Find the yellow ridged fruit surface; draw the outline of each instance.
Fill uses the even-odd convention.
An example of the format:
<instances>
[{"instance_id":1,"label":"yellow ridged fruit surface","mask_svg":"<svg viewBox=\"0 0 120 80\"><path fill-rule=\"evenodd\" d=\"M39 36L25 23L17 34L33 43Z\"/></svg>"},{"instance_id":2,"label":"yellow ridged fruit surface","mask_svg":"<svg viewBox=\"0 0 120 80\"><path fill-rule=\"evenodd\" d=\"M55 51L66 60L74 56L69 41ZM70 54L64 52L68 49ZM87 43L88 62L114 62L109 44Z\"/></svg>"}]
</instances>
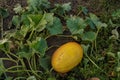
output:
<instances>
[{"instance_id":1,"label":"yellow ridged fruit surface","mask_svg":"<svg viewBox=\"0 0 120 80\"><path fill-rule=\"evenodd\" d=\"M52 66L54 70L60 73L65 73L69 71L79 64L81 61L83 57L83 49L80 44L79 44L75 42L69 42L67 43L66 43L61 46L53 53L51 61Z\"/></svg>"}]
</instances>

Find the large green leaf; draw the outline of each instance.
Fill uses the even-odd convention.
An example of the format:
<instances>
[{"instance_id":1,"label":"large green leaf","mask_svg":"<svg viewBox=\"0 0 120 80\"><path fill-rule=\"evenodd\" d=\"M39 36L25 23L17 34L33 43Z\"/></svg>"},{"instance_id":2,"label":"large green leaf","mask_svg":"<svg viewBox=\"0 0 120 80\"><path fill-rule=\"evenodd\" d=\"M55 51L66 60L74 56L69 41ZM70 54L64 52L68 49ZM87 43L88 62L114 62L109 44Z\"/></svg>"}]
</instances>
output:
<instances>
[{"instance_id":1,"label":"large green leaf","mask_svg":"<svg viewBox=\"0 0 120 80\"><path fill-rule=\"evenodd\" d=\"M36 31L40 32L45 29L47 22L47 20L45 18L46 14L42 15L38 14L40 15L29 15L28 18L30 22L30 26L32 27L32 30L36 30Z\"/></svg>"},{"instance_id":2,"label":"large green leaf","mask_svg":"<svg viewBox=\"0 0 120 80\"><path fill-rule=\"evenodd\" d=\"M107 27L107 24L101 22L98 17L94 14L90 13L90 15L89 13L91 21L95 24L96 28L99 29L102 27Z\"/></svg>"},{"instance_id":3,"label":"large green leaf","mask_svg":"<svg viewBox=\"0 0 120 80\"><path fill-rule=\"evenodd\" d=\"M87 45L82 44L82 47L84 51L84 54L88 54L87 53L90 46L89 44Z\"/></svg>"},{"instance_id":4,"label":"large green leaf","mask_svg":"<svg viewBox=\"0 0 120 80\"><path fill-rule=\"evenodd\" d=\"M60 4L55 4L55 9L54 9L51 11L57 14L62 15L66 12L70 11L71 9L70 3L71 4L69 1L68 3Z\"/></svg>"},{"instance_id":5,"label":"large green leaf","mask_svg":"<svg viewBox=\"0 0 120 80\"><path fill-rule=\"evenodd\" d=\"M120 19L120 9L118 9L112 13L113 20L114 19Z\"/></svg>"},{"instance_id":6,"label":"large green leaf","mask_svg":"<svg viewBox=\"0 0 120 80\"><path fill-rule=\"evenodd\" d=\"M45 16L46 22L47 20L47 25L53 25L53 21L54 19L53 15L55 14L52 13L46 13Z\"/></svg>"},{"instance_id":7,"label":"large green leaf","mask_svg":"<svg viewBox=\"0 0 120 80\"><path fill-rule=\"evenodd\" d=\"M70 11L71 9L70 3L71 4L69 1L68 3L66 3L62 4L62 7L64 11Z\"/></svg>"},{"instance_id":8,"label":"large green leaf","mask_svg":"<svg viewBox=\"0 0 120 80\"><path fill-rule=\"evenodd\" d=\"M62 24L59 18L55 17L54 16L53 23L52 25L47 25L47 28L51 35L62 34L63 32Z\"/></svg>"},{"instance_id":9,"label":"large green leaf","mask_svg":"<svg viewBox=\"0 0 120 80\"><path fill-rule=\"evenodd\" d=\"M23 51L24 52L17 52L17 56L18 55L22 58L30 59L32 55L32 53L31 52L27 52Z\"/></svg>"},{"instance_id":10,"label":"large green leaf","mask_svg":"<svg viewBox=\"0 0 120 80\"><path fill-rule=\"evenodd\" d=\"M33 42L29 44L32 49L36 52L40 53L40 55L44 56L45 54L45 52L47 49L48 48L46 40L42 38L36 38L36 40L32 41Z\"/></svg>"},{"instance_id":11,"label":"large green leaf","mask_svg":"<svg viewBox=\"0 0 120 80\"><path fill-rule=\"evenodd\" d=\"M73 16L71 17L67 20L67 26L72 34L82 34L84 30L84 27L85 29L87 25L83 19L78 17Z\"/></svg>"},{"instance_id":12,"label":"large green leaf","mask_svg":"<svg viewBox=\"0 0 120 80\"><path fill-rule=\"evenodd\" d=\"M79 11L82 11L86 16L88 13L88 9L86 7L80 6L79 7Z\"/></svg>"},{"instance_id":13,"label":"large green leaf","mask_svg":"<svg viewBox=\"0 0 120 80\"><path fill-rule=\"evenodd\" d=\"M31 20L35 23L35 26L38 25L38 24L42 18L44 16L41 14L29 14L28 17L32 19Z\"/></svg>"},{"instance_id":14,"label":"large green leaf","mask_svg":"<svg viewBox=\"0 0 120 80\"><path fill-rule=\"evenodd\" d=\"M37 7L38 3L38 0L27 0L27 2L29 5L28 4L29 8L29 11L38 11Z\"/></svg>"},{"instance_id":15,"label":"large green leaf","mask_svg":"<svg viewBox=\"0 0 120 80\"><path fill-rule=\"evenodd\" d=\"M89 41L93 42L96 38L96 33L91 31L87 32L85 32L82 36L82 40Z\"/></svg>"},{"instance_id":16,"label":"large green leaf","mask_svg":"<svg viewBox=\"0 0 120 80\"><path fill-rule=\"evenodd\" d=\"M50 2L47 0L27 0L28 4L29 11L36 12L43 10L42 11L45 9L48 9L50 6Z\"/></svg>"},{"instance_id":17,"label":"large green leaf","mask_svg":"<svg viewBox=\"0 0 120 80\"><path fill-rule=\"evenodd\" d=\"M5 52L9 51L10 47L9 46L9 41L6 39L2 39L4 40L0 40L0 50L7 51Z\"/></svg>"},{"instance_id":18,"label":"large green leaf","mask_svg":"<svg viewBox=\"0 0 120 80\"><path fill-rule=\"evenodd\" d=\"M0 6L0 15L4 16L2 17L4 18L8 17L9 13L8 13L7 9L1 8Z\"/></svg>"},{"instance_id":19,"label":"large green leaf","mask_svg":"<svg viewBox=\"0 0 120 80\"><path fill-rule=\"evenodd\" d=\"M21 47L19 51L18 50L17 55L19 55L19 57L23 58L30 59L33 54L31 48L30 50L29 46L23 45L21 45Z\"/></svg>"},{"instance_id":20,"label":"large green leaf","mask_svg":"<svg viewBox=\"0 0 120 80\"><path fill-rule=\"evenodd\" d=\"M21 13L23 9L22 8L20 4L16 4L14 9L13 9L17 15L17 13Z\"/></svg>"},{"instance_id":21,"label":"large green leaf","mask_svg":"<svg viewBox=\"0 0 120 80\"><path fill-rule=\"evenodd\" d=\"M12 35L11 38L13 35L14 38L21 41L24 40L27 33L30 28L29 26L23 26L25 25L21 26L21 29L20 30L16 30Z\"/></svg>"},{"instance_id":22,"label":"large green leaf","mask_svg":"<svg viewBox=\"0 0 120 80\"><path fill-rule=\"evenodd\" d=\"M86 17L86 23L89 24L89 25L91 29L95 29L96 27L92 20L88 17Z\"/></svg>"},{"instance_id":23,"label":"large green leaf","mask_svg":"<svg viewBox=\"0 0 120 80\"><path fill-rule=\"evenodd\" d=\"M17 14L16 16L13 16L12 21L13 25L17 26L16 27L20 26L20 18Z\"/></svg>"},{"instance_id":24,"label":"large green leaf","mask_svg":"<svg viewBox=\"0 0 120 80\"><path fill-rule=\"evenodd\" d=\"M50 57L48 56L46 57L41 57L39 63L40 61L40 65L43 69L48 70L50 69L50 65L51 61L50 63Z\"/></svg>"},{"instance_id":25,"label":"large green leaf","mask_svg":"<svg viewBox=\"0 0 120 80\"><path fill-rule=\"evenodd\" d=\"M23 13L21 16L21 22L25 25L29 25L30 23L29 19L28 18L28 14L27 13Z\"/></svg>"}]
</instances>

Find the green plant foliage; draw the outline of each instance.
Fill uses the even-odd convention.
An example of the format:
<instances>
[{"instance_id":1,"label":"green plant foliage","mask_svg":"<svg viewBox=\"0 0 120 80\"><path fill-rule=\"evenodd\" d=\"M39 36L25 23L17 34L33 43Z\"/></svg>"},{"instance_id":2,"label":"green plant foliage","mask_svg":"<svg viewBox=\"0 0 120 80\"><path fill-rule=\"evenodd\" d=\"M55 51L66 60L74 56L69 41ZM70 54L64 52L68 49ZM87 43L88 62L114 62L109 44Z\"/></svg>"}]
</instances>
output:
<instances>
[{"instance_id":1,"label":"green plant foliage","mask_svg":"<svg viewBox=\"0 0 120 80\"><path fill-rule=\"evenodd\" d=\"M95 25L97 29L100 29L102 27L107 27L107 24L101 22L97 16L91 13L89 15L91 20Z\"/></svg>"},{"instance_id":2,"label":"green plant foliage","mask_svg":"<svg viewBox=\"0 0 120 80\"><path fill-rule=\"evenodd\" d=\"M39 63L42 68L47 71L48 70L50 69L50 64L51 66L50 62L51 64L50 59L50 57L48 56L46 57L42 57L39 59L40 63Z\"/></svg>"},{"instance_id":3,"label":"green plant foliage","mask_svg":"<svg viewBox=\"0 0 120 80\"><path fill-rule=\"evenodd\" d=\"M49 8L50 6L50 2L47 0L27 0L27 1L29 5L28 6L28 10L31 11L35 12L42 11L45 9Z\"/></svg>"},{"instance_id":4,"label":"green plant foliage","mask_svg":"<svg viewBox=\"0 0 120 80\"><path fill-rule=\"evenodd\" d=\"M13 10L16 12L14 13L19 13L20 14L21 13L23 9L20 4L15 5L15 8Z\"/></svg>"},{"instance_id":5,"label":"green plant foliage","mask_svg":"<svg viewBox=\"0 0 120 80\"><path fill-rule=\"evenodd\" d=\"M67 13L71 10L71 3L57 4L51 7L49 1L47 0L27 0L28 6L24 7L23 7L19 4L15 6L14 10L16 14L17 15L14 15L12 19L12 23L15 27L15 29L14 30L9 32L5 31L4 37L0 41L0 54L7 56L5 57L0 57L0 75L0 79L4 79L1 76L2 76L7 80L61 80L82 80L86 79L93 77L98 77L102 80L119 80L120 78L120 57L119 40L120 42L119 35L119 10L117 10L110 16L112 17L109 21L108 23L103 23L104 19L98 17L94 14L93 13L89 13L86 7L80 6L80 12L78 12L78 15L72 15L71 13ZM59 36L64 37L61 39L64 40L63 38L67 38L69 41L69 38L74 38L77 42L81 44L84 51L84 56L82 62L75 68L69 72L64 74L60 74L54 71L51 65L51 54L48 53L50 49L54 50L55 45L49 45L48 41L50 36L56 36L60 38ZM6 9L0 8L0 14L4 18L6 18L9 14ZM15 65L13 65L5 67L5 61L9 61L15 63ZM16 74L14 75L16 76L9 76L8 73ZM81 79L81 76L85 77L83 78L85 79ZM55 43L56 43L60 41L56 41ZM67 33L72 33L70 34Z\"/></svg>"},{"instance_id":6,"label":"green plant foliage","mask_svg":"<svg viewBox=\"0 0 120 80\"><path fill-rule=\"evenodd\" d=\"M67 20L67 26L72 34L82 34L84 30L84 27L85 29L87 25L83 19L78 17L73 16L71 17Z\"/></svg>"},{"instance_id":7,"label":"green plant foliage","mask_svg":"<svg viewBox=\"0 0 120 80\"><path fill-rule=\"evenodd\" d=\"M9 14L7 10L3 8L0 7L0 15L4 16L2 17L4 18L8 17Z\"/></svg>"},{"instance_id":8,"label":"green plant foliage","mask_svg":"<svg viewBox=\"0 0 120 80\"><path fill-rule=\"evenodd\" d=\"M69 12L71 9L70 3L71 4L69 1L68 3L60 4L55 4L55 8L51 11L57 14L62 15L66 13L64 12Z\"/></svg>"},{"instance_id":9,"label":"green plant foliage","mask_svg":"<svg viewBox=\"0 0 120 80\"><path fill-rule=\"evenodd\" d=\"M120 9L117 10L112 13L113 20L114 19L120 19Z\"/></svg>"},{"instance_id":10,"label":"green plant foliage","mask_svg":"<svg viewBox=\"0 0 120 80\"><path fill-rule=\"evenodd\" d=\"M12 21L13 24L18 27L19 25L20 27L20 17L16 15L17 16L13 16Z\"/></svg>"},{"instance_id":11,"label":"green plant foliage","mask_svg":"<svg viewBox=\"0 0 120 80\"><path fill-rule=\"evenodd\" d=\"M63 32L62 24L59 18L55 17L53 19L53 24L51 24L47 25L47 28L51 35L62 34Z\"/></svg>"},{"instance_id":12,"label":"green plant foliage","mask_svg":"<svg viewBox=\"0 0 120 80\"><path fill-rule=\"evenodd\" d=\"M42 38L36 38L36 40L35 40L30 43L30 47L36 52L37 52L41 55L44 56L45 54L45 52L47 49L48 48L46 40Z\"/></svg>"},{"instance_id":13,"label":"green plant foliage","mask_svg":"<svg viewBox=\"0 0 120 80\"><path fill-rule=\"evenodd\" d=\"M96 38L96 33L91 31L87 32L85 32L82 36L82 40L89 41L93 42Z\"/></svg>"}]
</instances>

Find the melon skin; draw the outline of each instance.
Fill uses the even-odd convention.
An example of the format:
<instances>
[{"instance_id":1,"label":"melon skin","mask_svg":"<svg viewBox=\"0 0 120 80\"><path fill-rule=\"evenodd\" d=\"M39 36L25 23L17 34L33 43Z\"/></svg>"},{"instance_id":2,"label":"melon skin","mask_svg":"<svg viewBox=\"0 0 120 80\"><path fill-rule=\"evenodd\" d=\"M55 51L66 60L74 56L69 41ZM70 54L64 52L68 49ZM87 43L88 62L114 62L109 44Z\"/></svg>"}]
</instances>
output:
<instances>
[{"instance_id":1,"label":"melon skin","mask_svg":"<svg viewBox=\"0 0 120 80\"><path fill-rule=\"evenodd\" d=\"M81 61L83 57L83 49L80 44L79 44L75 42L69 42L67 43L66 43L61 46L53 53L51 62L53 69L57 72L61 73L65 73L69 71L79 64Z\"/></svg>"}]
</instances>

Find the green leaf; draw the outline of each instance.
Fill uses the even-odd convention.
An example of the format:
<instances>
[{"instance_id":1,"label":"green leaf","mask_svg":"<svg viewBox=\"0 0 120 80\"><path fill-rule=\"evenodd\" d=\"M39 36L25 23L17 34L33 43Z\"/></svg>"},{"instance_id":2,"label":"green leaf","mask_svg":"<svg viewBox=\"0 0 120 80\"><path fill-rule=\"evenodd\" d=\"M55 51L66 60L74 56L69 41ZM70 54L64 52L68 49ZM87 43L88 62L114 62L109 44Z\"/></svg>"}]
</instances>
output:
<instances>
[{"instance_id":1,"label":"green leaf","mask_svg":"<svg viewBox=\"0 0 120 80\"><path fill-rule=\"evenodd\" d=\"M27 0L28 5L29 9L29 11L38 11L37 7L38 3L38 0Z\"/></svg>"},{"instance_id":2,"label":"green leaf","mask_svg":"<svg viewBox=\"0 0 120 80\"><path fill-rule=\"evenodd\" d=\"M27 33L28 32L24 32L26 31L30 28L27 26L22 26L22 29L21 30L17 30L10 36L13 37L16 39L21 41L24 40ZM28 27L28 28L27 29L27 27ZM23 33L24 33L24 34L23 35Z\"/></svg>"},{"instance_id":3,"label":"green leaf","mask_svg":"<svg viewBox=\"0 0 120 80\"><path fill-rule=\"evenodd\" d=\"M45 16L46 22L47 20L47 25L53 25L53 21L54 19L53 15L55 14L52 13L46 13Z\"/></svg>"},{"instance_id":4,"label":"green leaf","mask_svg":"<svg viewBox=\"0 0 120 80\"><path fill-rule=\"evenodd\" d=\"M0 40L0 50L7 51L9 51L10 47L9 49L9 41L6 39L2 39L4 40Z\"/></svg>"},{"instance_id":5,"label":"green leaf","mask_svg":"<svg viewBox=\"0 0 120 80\"><path fill-rule=\"evenodd\" d=\"M21 15L21 22L25 25L29 25L30 23L29 19L28 18L28 14L24 13Z\"/></svg>"},{"instance_id":6,"label":"green leaf","mask_svg":"<svg viewBox=\"0 0 120 80\"><path fill-rule=\"evenodd\" d=\"M35 76L31 76L26 79L28 80L37 80Z\"/></svg>"},{"instance_id":7,"label":"green leaf","mask_svg":"<svg viewBox=\"0 0 120 80\"><path fill-rule=\"evenodd\" d=\"M80 6L79 6L78 10L81 11L86 15L88 14L88 9L86 7Z\"/></svg>"},{"instance_id":8,"label":"green leaf","mask_svg":"<svg viewBox=\"0 0 120 80\"><path fill-rule=\"evenodd\" d=\"M107 26L107 24L106 23L98 22L97 24L97 28L100 29L102 27L106 28Z\"/></svg>"},{"instance_id":9,"label":"green leaf","mask_svg":"<svg viewBox=\"0 0 120 80\"><path fill-rule=\"evenodd\" d=\"M40 22L36 27L35 29L39 32L43 31L46 27L47 21L45 20L44 20L40 21Z\"/></svg>"},{"instance_id":10,"label":"green leaf","mask_svg":"<svg viewBox=\"0 0 120 80\"><path fill-rule=\"evenodd\" d=\"M63 32L62 24L59 18L55 17L54 16L53 23L52 25L47 25L47 28L51 35L62 34Z\"/></svg>"},{"instance_id":11,"label":"green leaf","mask_svg":"<svg viewBox=\"0 0 120 80\"><path fill-rule=\"evenodd\" d=\"M91 45L86 45L82 44L83 49L85 54L87 54L88 50L90 46Z\"/></svg>"},{"instance_id":12,"label":"green leaf","mask_svg":"<svg viewBox=\"0 0 120 80\"><path fill-rule=\"evenodd\" d=\"M21 28L20 32L21 34L22 32L24 39L27 34L30 28L29 26L22 25Z\"/></svg>"},{"instance_id":13,"label":"green leaf","mask_svg":"<svg viewBox=\"0 0 120 80\"><path fill-rule=\"evenodd\" d=\"M23 45L22 45L20 49L17 53L17 55L18 55L22 58L30 59L33 54L31 49L29 49L29 46Z\"/></svg>"},{"instance_id":14,"label":"green leaf","mask_svg":"<svg viewBox=\"0 0 120 80\"><path fill-rule=\"evenodd\" d=\"M50 60L51 61L49 56L45 57L41 57L39 63L40 61L40 65L43 69L48 70L50 69L50 64L51 66L50 62L51 64Z\"/></svg>"},{"instance_id":15,"label":"green leaf","mask_svg":"<svg viewBox=\"0 0 120 80\"><path fill-rule=\"evenodd\" d=\"M57 14L62 15L66 12L70 11L71 9L70 3L71 4L70 2L66 3L60 4L55 4L55 8L51 11Z\"/></svg>"},{"instance_id":16,"label":"green leaf","mask_svg":"<svg viewBox=\"0 0 120 80\"><path fill-rule=\"evenodd\" d=\"M82 10L85 15L89 14L88 13L88 9L86 7L82 7Z\"/></svg>"},{"instance_id":17,"label":"green leaf","mask_svg":"<svg viewBox=\"0 0 120 80\"><path fill-rule=\"evenodd\" d=\"M39 5L38 6L39 10L44 10L50 8L50 4L49 0L37 0L39 1Z\"/></svg>"},{"instance_id":18,"label":"green leaf","mask_svg":"<svg viewBox=\"0 0 120 80\"><path fill-rule=\"evenodd\" d=\"M32 41L33 42L29 44L32 49L34 49L34 51L40 53L40 55L44 56L45 54L45 52L47 49L48 48L46 40L42 38L36 38L36 40Z\"/></svg>"},{"instance_id":19,"label":"green leaf","mask_svg":"<svg viewBox=\"0 0 120 80\"><path fill-rule=\"evenodd\" d=\"M108 37L111 39L119 39L119 34L117 30L117 29L118 28L112 30L112 36Z\"/></svg>"},{"instance_id":20,"label":"green leaf","mask_svg":"<svg viewBox=\"0 0 120 80\"><path fill-rule=\"evenodd\" d=\"M37 12L42 11L49 8L50 6L50 2L47 0L27 0L29 10L28 8L28 10L33 12Z\"/></svg>"},{"instance_id":21,"label":"green leaf","mask_svg":"<svg viewBox=\"0 0 120 80\"><path fill-rule=\"evenodd\" d=\"M5 18L9 16L9 15L8 11L6 11L8 10L0 7L0 15L4 16L2 17Z\"/></svg>"},{"instance_id":22,"label":"green leaf","mask_svg":"<svg viewBox=\"0 0 120 80\"><path fill-rule=\"evenodd\" d=\"M98 17L94 14L90 13L89 16L90 14L90 18L93 23L94 23L98 30L99 29L102 27L107 27L107 24L101 22Z\"/></svg>"},{"instance_id":23,"label":"green leaf","mask_svg":"<svg viewBox=\"0 0 120 80\"><path fill-rule=\"evenodd\" d=\"M96 38L96 33L91 31L87 32L85 32L82 36L82 40L93 42Z\"/></svg>"},{"instance_id":24,"label":"green leaf","mask_svg":"<svg viewBox=\"0 0 120 80\"><path fill-rule=\"evenodd\" d=\"M84 27L85 29L87 25L83 19L78 17L73 16L71 17L67 20L67 26L72 34L82 34L84 30Z\"/></svg>"},{"instance_id":25,"label":"green leaf","mask_svg":"<svg viewBox=\"0 0 120 80\"><path fill-rule=\"evenodd\" d=\"M45 18L46 14L42 15L29 15L28 18L30 22L30 26L32 27L32 30L36 30L36 31L40 32L46 28L47 20Z\"/></svg>"},{"instance_id":26,"label":"green leaf","mask_svg":"<svg viewBox=\"0 0 120 80\"><path fill-rule=\"evenodd\" d=\"M95 29L96 26L95 25L89 17L86 18L86 23L89 24L89 25L91 29Z\"/></svg>"},{"instance_id":27,"label":"green leaf","mask_svg":"<svg viewBox=\"0 0 120 80\"><path fill-rule=\"evenodd\" d=\"M69 1L68 3L64 3L62 6L63 10L66 11L70 11L71 9L70 3L71 4Z\"/></svg>"},{"instance_id":28,"label":"green leaf","mask_svg":"<svg viewBox=\"0 0 120 80\"><path fill-rule=\"evenodd\" d=\"M31 20L35 23L35 26L38 25L38 24L42 18L44 16L40 14L29 14L28 17L32 19Z\"/></svg>"},{"instance_id":29,"label":"green leaf","mask_svg":"<svg viewBox=\"0 0 120 80\"><path fill-rule=\"evenodd\" d=\"M99 21L99 19L95 14L89 13L90 18L97 27L96 23L97 24Z\"/></svg>"},{"instance_id":30,"label":"green leaf","mask_svg":"<svg viewBox=\"0 0 120 80\"><path fill-rule=\"evenodd\" d=\"M113 20L114 19L120 19L120 9L118 9L112 13Z\"/></svg>"},{"instance_id":31,"label":"green leaf","mask_svg":"<svg viewBox=\"0 0 120 80\"><path fill-rule=\"evenodd\" d=\"M16 27L20 26L20 18L17 14L16 16L13 16L12 21L13 25L17 26Z\"/></svg>"},{"instance_id":32,"label":"green leaf","mask_svg":"<svg viewBox=\"0 0 120 80\"><path fill-rule=\"evenodd\" d=\"M115 58L116 58L115 55L115 53L109 52L107 52L107 55L112 57Z\"/></svg>"},{"instance_id":33,"label":"green leaf","mask_svg":"<svg viewBox=\"0 0 120 80\"><path fill-rule=\"evenodd\" d=\"M17 56L18 55L22 58L30 59L32 55L32 53L31 52L27 52L23 51L24 52L17 52Z\"/></svg>"},{"instance_id":34,"label":"green leaf","mask_svg":"<svg viewBox=\"0 0 120 80\"><path fill-rule=\"evenodd\" d=\"M23 9L22 8L20 4L15 5L15 8L13 9L15 12L16 13L21 13Z\"/></svg>"}]
</instances>

